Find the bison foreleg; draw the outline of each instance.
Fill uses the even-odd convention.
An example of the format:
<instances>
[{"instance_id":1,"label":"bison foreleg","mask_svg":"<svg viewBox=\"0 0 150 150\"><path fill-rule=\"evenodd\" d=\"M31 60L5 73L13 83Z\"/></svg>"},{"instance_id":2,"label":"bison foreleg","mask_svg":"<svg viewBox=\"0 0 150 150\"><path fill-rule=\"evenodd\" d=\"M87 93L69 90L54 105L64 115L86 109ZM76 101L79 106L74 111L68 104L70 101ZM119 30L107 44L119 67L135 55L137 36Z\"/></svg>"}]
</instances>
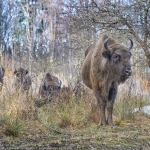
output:
<instances>
[{"instance_id":1,"label":"bison foreleg","mask_svg":"<svg viewBox=\"0 0 150 150\"><path fill-rule=\"evenodd\" d=\"M106 104L102 103L99 103L98 101L99 109L100 117L99 126L105 126L106 124L106 117L105 112Z\"/></svg>"},{"instance_id":2,"label":"bison foreleg","mask_svg":"<svg viewBox=\"0 0 150 150\"><path fill-rule=\"evenodd\" d=\"M117 93L117 86L114 85L116 84L112 84L112 85L109 91L109 94L106 107L107 107L107 113L108 117L107 115L107 121L108 125L113 126L113 124L114 126L112 117L113 109L114 101L115 101Z\"/></svg>"},{"instance_id":3,"label":"bison foreleg","mask_svg":"<svg viewBox=\"0 0 150 150\"><path fill-rule=\"evenodd\" d=\"M105 99L103 99L99 90L96 89L94 90L93 91L97 99L99 110L100 115L99 113L100 117L99 127L100 126L105 126L106 124L106 114L105 116L106 103Z\"/></svg>"},{"instance_id":4,"label":"bison foreleg","mask_svg":"<svg viewBox=\"0 0 150 150\"><path fill-rule=\"evenodd\" d=\"M115 125L113 123L112 115L113 111L113 104L109 102L108 104L107 102L107 116L108 114L107 119L107 124L111 126Z\"/></svg>"}]
</instances>

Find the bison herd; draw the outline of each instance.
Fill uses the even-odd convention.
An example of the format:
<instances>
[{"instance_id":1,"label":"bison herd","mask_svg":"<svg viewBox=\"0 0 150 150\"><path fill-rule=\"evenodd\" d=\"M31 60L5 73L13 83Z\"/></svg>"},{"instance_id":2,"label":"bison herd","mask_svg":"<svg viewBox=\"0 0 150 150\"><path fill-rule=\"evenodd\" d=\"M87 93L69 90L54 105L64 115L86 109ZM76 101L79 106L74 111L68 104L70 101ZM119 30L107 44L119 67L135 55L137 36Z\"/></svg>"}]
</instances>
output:
<instances>
[{"instance_id":1,"label":"bison herd","mask_svg":"<svg viewBox=\"0 0 150 150\"><path fill-rule=\"evenodd\" d=\"M39 93L42 98L44 98L54 94L56 92L60 91L61 87L61 83L62 83L60 79L59 79L55 76L54 76L50 73L46 73L45 77L43 78L39 89ZM29 90L31 86L32 80L31 82L31 78L28 72L29 71L23 68L19 68L14 70L15 79L14 86L16 91L25 92L28 94ZM3 85L3 80L5 72L5 70L1 65L0 68L0 77L1 89Z\"/></svg>"},{"instance_id":2,"label":"bison herd","mask_svg":"<svg viewBox=\"0 0 150 150\"><path fill-rule=\"evenodd\" d=\"M129 38L130 46L125 46L119 43L115 40L110 38L106 35L102 35L97 41L97 42L88 47L85 52L85 58L82 67L81 73L83 82L86 86L92 90L97 100L97 104L99 108L99 125L108 125L113 126L112 112L113 114L113 105L116 98L119 84L124 82L130 77L132 73L130 61L131 55L130 51L133 46L133 41ZM46 97L60 91L62 82L55 75L54 77L49 71L42 80L41 84L39 88L39 93L41 97ZM19 68L13 72L16 77L15 84L15 88L24 91L28 92L31 85L31 78L28 73L28 71L23 68ZM0 70L0 77L1 87L3 84L3 79L5 72L5 70L1 65Z\"/></svg>"}]
</instances>

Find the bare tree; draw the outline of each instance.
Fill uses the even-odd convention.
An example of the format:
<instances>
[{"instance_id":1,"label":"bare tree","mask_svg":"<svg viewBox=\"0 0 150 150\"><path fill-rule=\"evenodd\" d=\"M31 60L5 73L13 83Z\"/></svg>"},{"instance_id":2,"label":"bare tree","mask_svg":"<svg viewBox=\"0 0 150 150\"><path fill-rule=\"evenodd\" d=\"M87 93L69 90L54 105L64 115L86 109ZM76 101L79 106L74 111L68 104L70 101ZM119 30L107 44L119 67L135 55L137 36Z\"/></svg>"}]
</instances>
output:
<instances>
[{"instance_id":1,"label":"bare tree","mask_svg":"<svg viewBox=\"0 0 150 150\"><path fill-rule=\"evenodd\" d=\"M80 0L77 1L81 4L74 7L73 4L69 6L73 8L75 8L74 12L78 12L79 16L78 18L76 14L71 16L74 22L74 26L80 28L81 25L84 26L84 28L88 29L87 25L87 21L91 27L94 26L96 30L102 32L102 31L111 32L113 35L115 31L116 32L122 35L123 34L127 34L134 37L134 38L139 44L142 48L146 57L146 60L149 67L150 67L150 50L149 52L150 44L150 0L142 0L144 1L136 0L107 0L103 1L95 0L88 1ZM79 25L78 26L79 21L81 24ZM84 8L84 11L81 10ZM84 25L85 22L85 26Z\"/></svg>"}]
</instances>

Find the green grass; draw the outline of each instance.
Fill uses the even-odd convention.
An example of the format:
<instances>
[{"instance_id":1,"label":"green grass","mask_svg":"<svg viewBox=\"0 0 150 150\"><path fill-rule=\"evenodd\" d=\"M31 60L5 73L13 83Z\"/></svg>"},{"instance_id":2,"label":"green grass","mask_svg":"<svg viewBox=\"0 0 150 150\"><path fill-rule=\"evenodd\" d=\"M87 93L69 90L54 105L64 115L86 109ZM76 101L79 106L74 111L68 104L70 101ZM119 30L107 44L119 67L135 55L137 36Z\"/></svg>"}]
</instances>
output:
<instances>
[{"instance_id":1,"label":"green grass","mask_svg":"<svg viewBox=\"0 0 150 150\"><path fill-rule=\"evenodd\" d=\"M44 108L40 108L39 112L39 118L43 124L48 126L50 125L62 128L80 128L85 127L85 126L88 122L87 118L88 114L89 116L90 110L87 110L86 107L87 104L84 102L83 101L78 104L76 103L74 99L70 99L68 103L68 100L67 103L63 103L59 105L56 104L56 102L53 102Z\"/></svg>"},{"instance_id":2,"label":"green grass","mask_svg":"<svg viewBox=\"0 0 150 150\"><path fill-rule=\"evenodd\" d=\"M1 120L0 118L0 125L3 126L3 132L2 130L3 134L5 134L7 136L12 136L16 137L19 136L20 132L24 129L24 124L23 120L16 118L15 119L13 115L7 115L5 116L0 116Z\"/></svg>"},{"instance_id":3,"label":"green grass","mask_svg":"<svg viewBox=\"0 0 150 150\"><path fill-rule=\"evenodd\" d=\"M135 113L133 113L133 109L135 108L139 108L143 106L149 105L149 101L148 100L135 97L130 97L128 98L123 98L119 100L116 100L114 106L114 115L121 120L134 120L135 118Z\"/></svg>"}]
</instances>

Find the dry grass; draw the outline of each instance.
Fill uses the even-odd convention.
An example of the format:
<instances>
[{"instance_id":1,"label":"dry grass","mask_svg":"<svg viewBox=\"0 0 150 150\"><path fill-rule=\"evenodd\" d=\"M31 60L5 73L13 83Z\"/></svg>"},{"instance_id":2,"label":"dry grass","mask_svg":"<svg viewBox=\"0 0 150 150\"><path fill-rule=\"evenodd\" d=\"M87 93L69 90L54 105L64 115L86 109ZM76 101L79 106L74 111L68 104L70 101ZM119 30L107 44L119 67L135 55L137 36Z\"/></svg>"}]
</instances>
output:
<instances>
[{"instance_id":1,"label":"dry grass","mask_svg":"<svg viewBox=\"0 0 150 150\"><path fill-rule=\"evenodd\" d=\"M11 137L16 137L23 140L31 146L28 147L34 147L34 142L38 142L45 146L45 143L49 143L51 146L55 147L59 146L64 148L65 143L72 144L80 148L104 148L112 149L117 147L118 149L137 146L137 142L147 141L150 129L150 118L144 114L138 113L132 113L134 107L141 107L148 104L146 99L132 96L124 98L118 99L116 100L114 110L114 121L117 126L113 127L103 127L98 129L97 126L98 120L99 122L98 111L96 101L92 93L87 90L83 88L80 89L80 93L76 93L75 90L76 88L71 86L63 88L59 94L52 98L40 107L37 107L37 111L35 114L35 109L34 104L36 95L33 96L14 91L12 87L6 83L3 88L0 98L0 132L3 137L3 141L11 141ZM27 139L32 139L32 146L28 143L30 143ZM71 146L68 148L73 149Z\"/></svg>"},{"instance_id":2,"label":"dry grass","mask_svg":"<svg viewBox=\"0 0 150 150\"><path fill-rule=\"evenodd\" d=\"M71 86L67 87L63 87L60 93L51 98L38 107L36 109L37 112L35 112L35 98L29 95L28 96L24 93L14 91L9 89L6 83L3 89L2 94L0 99L1 105L0 107L1 125L3 121L5 124L9 124L8 127L10 131L14 124L14 126L18 127L18 134L23 127L22 123L27 121L26 120L33 122L36 118L39 122L39 123L48 129L52 127L52 128L73 129L80 129L85 128L89 126L94 123L94 124L98 124L99 120L98 110L98 106L96 105L96 101L92 93L90 93L86 90L84 88L80 89L80 99L78 99L75 91L73 90L76 88ZM132 113L134 107L141 107L149 103L144 99L140 99L137 97L127 97L129 98L124 98L116 100L114 108L114 119L117 125L124 126L124 121L129 120L135 120L136 114ZM42 100L38 98L38 102L42 102Z\"/></svg>"}]
</instances>

